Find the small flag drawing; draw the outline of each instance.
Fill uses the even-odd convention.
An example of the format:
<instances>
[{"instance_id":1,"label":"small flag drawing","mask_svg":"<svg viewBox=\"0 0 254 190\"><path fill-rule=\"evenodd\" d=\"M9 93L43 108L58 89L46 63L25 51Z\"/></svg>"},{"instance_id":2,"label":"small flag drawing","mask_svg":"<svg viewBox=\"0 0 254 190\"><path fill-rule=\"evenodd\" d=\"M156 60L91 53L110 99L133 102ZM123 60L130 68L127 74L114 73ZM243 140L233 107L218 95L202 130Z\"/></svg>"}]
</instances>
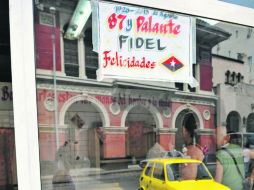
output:
<instances>
[{"instance_id":1,"label":"small flag drawing","mask_svg":"<svg viewBox=\"0 0 254 190\"><path fill-rule=\"evenodd\" d=\"M184 66L178 59L173 56L170 57L165 61L162 63L165 67L173 72L177 71L178 70Z\"/></svg>"}]
</instances>

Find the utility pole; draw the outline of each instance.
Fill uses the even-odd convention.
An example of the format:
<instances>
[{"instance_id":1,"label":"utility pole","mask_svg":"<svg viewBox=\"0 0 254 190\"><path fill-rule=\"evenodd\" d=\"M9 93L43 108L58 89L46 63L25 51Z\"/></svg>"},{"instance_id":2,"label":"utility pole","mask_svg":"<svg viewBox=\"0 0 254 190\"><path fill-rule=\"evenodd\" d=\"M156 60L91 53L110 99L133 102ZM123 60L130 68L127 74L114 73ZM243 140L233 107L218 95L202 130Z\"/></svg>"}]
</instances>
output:
<instances>
[{"instance_id":1,"label":"utility pole","mask_svg":"<svg viewBox=\"0 0 254 190\"><path fill-rule=\"evenodd\" d=\"M56 23L56 19L55 14L56 16L56 11L55 7L50 7L50 13L52 14L53 20L52 32L51 36L52 40L52 44L53 60L53 79L54 97L54 125L55 131L56 145L56 149L57 151L59 147L58 124L58 102L57 93L57 89L56 68L56 36L55 31Z\"/></svg>"}]
</instances>

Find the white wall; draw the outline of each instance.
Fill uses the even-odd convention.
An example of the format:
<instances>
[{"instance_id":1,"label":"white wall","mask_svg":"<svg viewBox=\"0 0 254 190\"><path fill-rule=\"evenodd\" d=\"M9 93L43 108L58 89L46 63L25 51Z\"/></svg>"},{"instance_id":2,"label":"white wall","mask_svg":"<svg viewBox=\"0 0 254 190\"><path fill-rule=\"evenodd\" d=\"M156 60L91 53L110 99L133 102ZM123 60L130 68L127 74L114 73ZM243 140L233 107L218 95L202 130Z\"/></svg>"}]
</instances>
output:
<instances>
[{"instance_id":1,"label":"white wall","mask_svg":"<svg viewBox=\"0 0 254 190\"><path fill-rule=\"evenodd\" d=\"M217 86L219 84L224 84L225 82L225 73L229 70L232 74L232 72L239 73L244 76L248 75L245 68L243 64L236 62L228 60L218 57L213 56L212 58L213 74L213 86Z\"/></svg>"},{"instance_id":2,"label":"white wall","mask_svg":"<svg viewBox=\"0 0 254 190\"><path fill-rule=\"evenodd\" d=\"M214 54L229 57L235 59L237 59L237 54L239 53L243 53L243 57L245 73L245 82L247 83L251 83L250 79L251 80L254 79L254 64L253 62L252 65L252 70L250 73L250 67L248 63L248 57L252 55L252 61L254 62L254 28L251 29L253 30L249 38L247 38L248 31L250 27L240 25L236 25L227 23L221 23L221 22L216 25L229 33L231 33L231 37L227 40L224 41L215 46L212 51ZM230 55L229 53L230 50Z\"/></svg>"}]
</instances>

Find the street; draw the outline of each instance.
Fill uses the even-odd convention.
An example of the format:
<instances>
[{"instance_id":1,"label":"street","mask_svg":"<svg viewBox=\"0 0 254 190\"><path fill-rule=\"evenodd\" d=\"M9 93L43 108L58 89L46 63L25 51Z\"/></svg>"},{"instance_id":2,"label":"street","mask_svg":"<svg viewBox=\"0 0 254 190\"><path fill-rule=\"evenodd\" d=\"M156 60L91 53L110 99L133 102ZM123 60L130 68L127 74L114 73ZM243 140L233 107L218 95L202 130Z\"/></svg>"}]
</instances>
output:
<instances>
[{"instance_id":1,"label":"street","mask_svg":"<svg viewBox=\"0 0 254 190\"><path fill-rule=\"evenodd\" d=\"M42 176L42 190L82 190L86 189L93 190L137 190L139 186L139 178L141 170L140 168L128 169L123 169L111 171L103 171L99 169L94 169L90 168L89 170L85 169L75 169L70 171L71 178L69 175L68 179L72 178L72 182L67 182L63 180L61 183L54 184L54 189L52 182L53 176ZM215 163L210 163L206 165L213 177L215 173Z\"/></svg>"}]
</instances>

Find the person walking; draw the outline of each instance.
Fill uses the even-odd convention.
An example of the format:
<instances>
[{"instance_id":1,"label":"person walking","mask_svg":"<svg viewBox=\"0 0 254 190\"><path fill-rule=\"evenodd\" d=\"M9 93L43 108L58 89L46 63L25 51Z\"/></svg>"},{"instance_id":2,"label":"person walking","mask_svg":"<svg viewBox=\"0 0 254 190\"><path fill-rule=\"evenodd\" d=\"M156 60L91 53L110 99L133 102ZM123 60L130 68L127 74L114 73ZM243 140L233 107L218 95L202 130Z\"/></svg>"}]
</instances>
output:
<instances>
[{"instance_id":1,"label":"person walking","mask_svg":"<svg viewBox=\"0 0 254 190\"><path fill-rule=\"evenodd\" d=\"M192 114L186 114L186 115L183 121L182 130L182 134L185 145L184 148L184 153L185 157L186 157L198 160L203 161L204 157L204 155L201 146L200 146L196 143L195 134L195 130L197 127L195 120ZM195 180L197 176L197 165L195 164L189 164L182 168L182 178L185 180Z\"/></svg>"},{"instance_id":2,"label":"person walking","mask_svg":"<svg viewBox=\"0 0 254 190\"><path fill-rule=\"evenodd\" d=\"M235 144L230 143L230 135L227 134L227 130L225 126L219 126L216 130L216 142L218 150L217 149L216 156L216 171L215 180L218 182L223 184L227 186L233 190L243 190L244 170L244 168L243 151L241 147Z\"/></svg>"}]
</instances>

